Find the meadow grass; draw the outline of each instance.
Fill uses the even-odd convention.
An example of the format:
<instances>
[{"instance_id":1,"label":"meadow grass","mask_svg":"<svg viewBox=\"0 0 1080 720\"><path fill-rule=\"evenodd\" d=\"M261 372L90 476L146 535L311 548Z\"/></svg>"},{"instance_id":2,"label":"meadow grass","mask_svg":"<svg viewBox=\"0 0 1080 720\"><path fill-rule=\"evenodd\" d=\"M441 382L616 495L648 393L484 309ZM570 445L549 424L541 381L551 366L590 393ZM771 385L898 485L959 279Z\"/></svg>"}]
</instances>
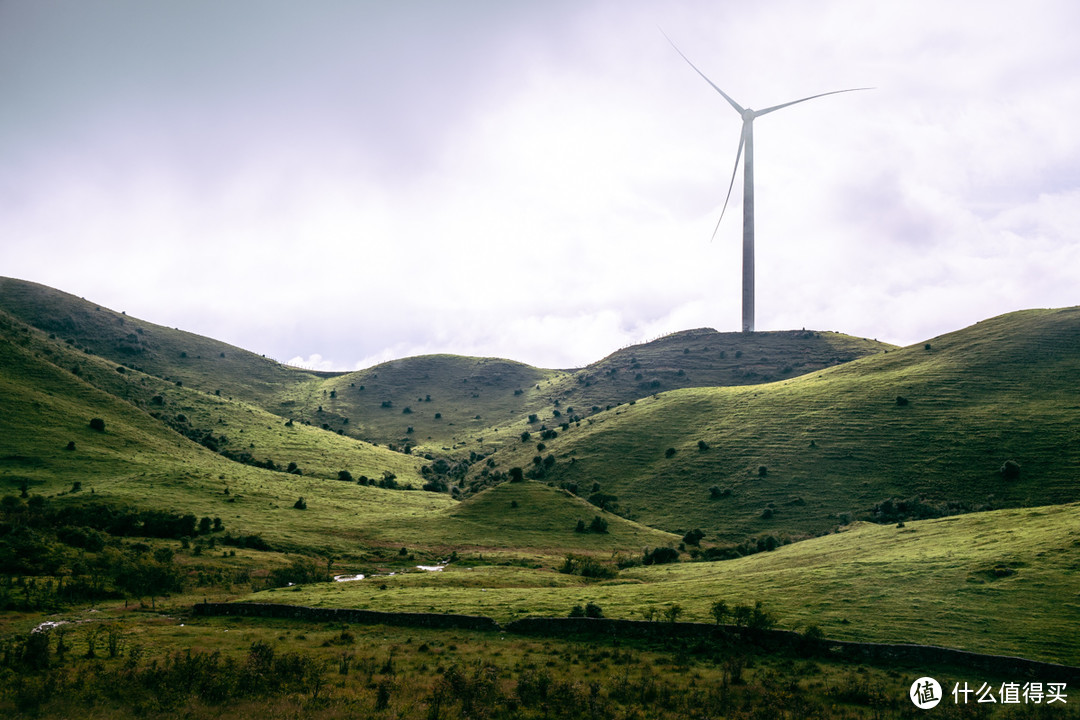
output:
<instances>
[{"instance_id":1,"label":"meadow grass","mask_svg":"<svg viewBox=\"0 0 1080 720\"><path fill-rule=\"evenodd\" d=\"M525 616L565 616L574 605L597 602L608 617L638 619L678 602L687 621L711 622L711 603L722 599L730 605L761 601L778 616L782 628L801 630L816 624L828 638L926 644L1075 664L1080 661L1074 630L1080 622L1080 524L1080 505L1072 505L998 511L907 523L901 528L859 522L841 532L735 560L630 568L611 580L591 581L557 572L554 563L545 567L451 565L439 573L415 572L348 583L308 585L301 588L257 593L250 600L318 606L488 615L501 622Z\"/></svg>"},{"instance_id":2,"label":"meadow grass","mask_svg":"<svg viewBox=\"0 0 1080 720\"><path fill-rule=\"evenodd\" d=\"M970 510L1075 501L1080 493L1080 450L1075 429L1080 426L1080 390L1073 380L1080 372L1080 309L1014 312L919 345L875 355L793 379L756 386L679 389L644 398L575 423L546 445L557 461L545 480L586 489L599 482L603 492L617 496L622 513L647 525L678 533L701 527L712 539L736 541L751 535L815 534L840 525L843 519L869 515L874 506L890 498L921 498L930 505L953 502ZM528 466L534 447L507 445L492 457L501 467ZM1010 458L1022 467L1018 479L1005 478L998 470Z\"/></svg>"}]
</instances>

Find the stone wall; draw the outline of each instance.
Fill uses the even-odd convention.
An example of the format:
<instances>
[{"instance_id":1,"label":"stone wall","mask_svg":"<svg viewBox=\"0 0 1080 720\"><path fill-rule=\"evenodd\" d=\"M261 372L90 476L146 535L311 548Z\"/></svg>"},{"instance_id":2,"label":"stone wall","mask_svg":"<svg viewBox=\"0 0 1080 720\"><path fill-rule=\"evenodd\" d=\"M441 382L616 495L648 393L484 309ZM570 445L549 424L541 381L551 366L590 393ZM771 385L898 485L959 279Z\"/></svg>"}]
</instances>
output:
<instances>
[{"instance_id":1,"label":"stone wall","mask_svg":"<svg viewBox=\"0 0 1080 720\"><path fill-rule=\"evenodd\" d=\"M866 643L822 639L812 640L787 630L764 630L723 625L584 618L528 618L512 621L503 628L490 617L425 613L385 612L355 609L321 608L269 603L203 603L193 606L193 614L277 618L303 621L375 624L440 629L462 629L560 637L585 636L619 639L641 638L662 641L674 639L703 640L725 644L751 644L766 650L793 650L809 657L822 657L859 662L902 664L929 669L938 665L947 665L1020 681L1061 682L1080 685L1080 668L1006 656L988 655L934 646L906 644Z\"/></svg>"},{"instance_id":2,"label":"stone wall","mask_svg":"<svg viewBox=\"0 0 1080 720\"><path fill-rule=\"evenodd\" d=\"M500 626L490 617L426 613L401 613L339 608L317 608L282 604L262 603L202 603L194 606L193 610L196 615L219 615L292 619L304 621L351 623L360 624L378 624L439 629L462 629L492 631L500 631Z\"/></svg>"}]
</instances>

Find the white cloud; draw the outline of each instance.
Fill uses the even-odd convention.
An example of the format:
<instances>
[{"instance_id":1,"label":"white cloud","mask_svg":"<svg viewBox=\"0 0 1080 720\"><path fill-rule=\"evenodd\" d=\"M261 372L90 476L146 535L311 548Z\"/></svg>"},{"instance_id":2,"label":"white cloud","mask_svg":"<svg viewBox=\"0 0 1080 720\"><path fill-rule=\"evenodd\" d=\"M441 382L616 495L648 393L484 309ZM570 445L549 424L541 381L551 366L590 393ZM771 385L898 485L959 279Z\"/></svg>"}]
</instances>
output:
<instances>
[{"instance_id":1,"label":"white cloud","mask_svg":"<svg viewBox=\"0 0 1080 720\"><path fill-rule=\"evenodd\" d=\"M327 1L315 6L259 5L105 3L93 10L71 4L5 4L0 29L0 90L23 111L0 120L0 272L49 284L159 323L208 334L267 355L345 369L405 354L443 352L504 356L543 366L581 366L627 343L695 325L737 330L740 312L741 174L716 240L709 242L729 180L739 133L739 117L672 50L656 27L659 23L706 74L745 105L759 107L843 87L875 85L877 90L818 99L758 120L756 130L758 328L827 328L908 344L1014 308L1074 304L1080 142L1071 120L1080 114L1074 4L1044 0L1017 9L1006 2L872 4L841 0L811 6L788 0L752 4L588 2L530 7L484 2L421 5L409 10Z\"/></svg>"}]
</instances>

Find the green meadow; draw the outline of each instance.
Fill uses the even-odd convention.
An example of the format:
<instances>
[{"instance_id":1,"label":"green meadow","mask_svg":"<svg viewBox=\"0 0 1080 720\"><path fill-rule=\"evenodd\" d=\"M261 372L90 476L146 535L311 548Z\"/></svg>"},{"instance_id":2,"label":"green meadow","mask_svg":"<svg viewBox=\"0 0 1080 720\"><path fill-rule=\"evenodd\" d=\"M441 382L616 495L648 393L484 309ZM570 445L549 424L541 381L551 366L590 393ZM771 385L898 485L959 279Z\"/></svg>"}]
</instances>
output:
<instances>
[{"instance_id":1,"label":"green meadow","mask_svg":"<svg viewBox=\"0 0 1080 720\"><path fill-rule=\"evenodd\" d=\"M1080 308L1013 312L906 348L827 332L725 333L695 329L620 350L584 368L542 369L509 360L438 355L406 358L348 374L295 369L243 349L145 321L41 285L0 278L0 674L10 681L0 712L72 717L220 716L222 705L184 694L156 704L149 689L174 650L192 649L202 671L238 678L221 692L236 701L236 717L342 717L349 713L401 717L546 717L557 705L530 704L537 672L583 717L685 717L686 696L711 704L717 717L748 717L755 698L786 687L779 701L790 717L903 717L907 706L870 689L865 680L900 691L909 668L856 667L721 648L639 645L601 650L569 639L512 640L441 631L330 628L273 621L190 618L190 605L204 599L483 615L501 622L529 616L563 616L590 602L610 618L711 622L713 604L763 605L781 628L846 640L929 644L1080 666L1080 388ZM95 629L126 644L95 670L130 688L130 702L77 684L102 653ZM243 674L265 654L257 640L290 657L278 692ZM43 645L27 633L46 619L67 621L77 656L54 628ZM478 712L470 686L499 699ZM49 682L80 702L50 701ZM332 583L330 575L355 573L364 580Z\"/></svg>"}]
</instances>

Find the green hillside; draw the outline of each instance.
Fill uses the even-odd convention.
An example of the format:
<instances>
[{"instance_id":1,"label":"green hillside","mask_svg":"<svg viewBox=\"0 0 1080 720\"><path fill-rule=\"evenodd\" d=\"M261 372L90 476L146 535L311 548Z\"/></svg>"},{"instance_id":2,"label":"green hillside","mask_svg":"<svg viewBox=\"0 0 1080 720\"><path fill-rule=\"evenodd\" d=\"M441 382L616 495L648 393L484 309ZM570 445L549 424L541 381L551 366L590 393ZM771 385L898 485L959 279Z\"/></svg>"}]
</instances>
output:
<instances>
[{"instance_id":1,"label":"green hillside","mask_svg":"<svg viewBox=\"0 0 1080 720\"><path fill-rule=\"evenodd\" d=\"M832 333L800 331L745 334L702 329L674 333L654 341L625 348L579 371L543 369L504 359L435 355L399 359L354 373L319 373L300 370L218 341L150 323L39 284L0 277L0 310L82 351L171 382L251 404L276 415L400 449L408 445L421 453L468 458L471 453L486 454L514 439L523 431L561 423L662 391L678 388L745 385L792 377L891 348L888 344Z\"/></svg>"},{"instance_id":2,"label":"green hillside","mask_svg":"<svg viewBox=\"0 0 1080 720\"><path fill-rule=\"evenodd\" d=\"M582 416L592 412L594 407L601 409L668 390L690 387L739 386L766 383L790 378L895 348L891 345L838 333L808 331L724 332L704 328L673 333L653 341L624 348L585 368L558 380L548 395L552 408L572 406ZM552 416L540 419L559 425L560 418Z\"/></svg>"},{"instance_id":3,"label":"green hillside","mask_svg":"<svg viewBox=\"0 0 1080 720\"><path fill-rule=\"evenodd\" d=\"M669 389L753 384L795 376L893 348L886 344L839 334L801 331L741 334L702 329L675 333L654 341L625 348L581 370L546 370L506 360L442 355L421 356L387 362L369 369L324 380L319 386L298 385L275 413L295 413L312 421L327 422L357 436L400 445L411 444L426 452L464 454L490 451L516 438L521 432L588 416L612 406Z\"/></svg>"},{"instance_id":4,"label":"green hillside","mask_svg":"<svg viewBox=\"0 0 1080 720\"><path fill-rule=\"evenodd\" d=\"M1015 312L914 346L869 357L793 379L757 386L689 389L661 393L575 423L545 443L543 454L554 456L542 479L555 484L575 484L583 496L598 482L602 493L617 496L622 513L645 524L680 533L698 527L714 538L736 540L756 534L817 533L836 526L842 519L868 515L874 506L889 499L922 499L942 512L1075 501L1080 495L1080 350L1080 308ZM537 448L532 441L507 447L492 458L502 467L531 467ZM1020 464L1019 477L1010 480L999 472L1006 459Z\"/></svg>"},{"instance_id":5,"label":"green hillside","mask_svg":"<svg viewBox=\"0 0 1080 720\"><path fill-rule=\"evenodd\" d=\"M286 367L274 361L228 344L177 329L168 328L126 315L52 288L22 280L0 277L0 308L19 320L77 348L115 363L208 392L220 391L222 395L266 406L273 403L286 389L319 381L317 374Z\"/></svg>"},{"instance_id":6,"label":"green hillside","mask_svg":"<svg viewBox=\"0 0 1080 720\"><path fill-rule=\"evenodd\" d=\"M78 375L71 371L65 345L35 337L35 331L0 315L0 456L0 493L17 495L21 489L73 503L105 503L223 518L227 529L240 534L259 534L278 547L352 549L388 518L414 518L454 503L446 494L383 489L337 481L338 469L350 469L353 473L395 471L401 483L421 483L419 460L307 426L284 427L281 420L255 408L176 386L160 389L166 398L159 412L187 414L189 424L206 424L217 433L258 441L255 449L277 458L283 471L285 458L294 458L305 475L276 472L232 461L174 430L142 408L95 386L92 380L125 377L140 387L145 379L150 392L157 391L156 379L133 372L117 373L111 364L83 353ZM307 498L308 510L300 512L291 507L301 495ZM104 432L90 428L91 418L104 420ZM47 358L68 360L56 365Z\"/></svg>"},{"instance_id":7,"label":"green hillside","mask_svg":"<svg viewBox=\"0 0 1080 720\"><path fill-rule=\"evenodd\" d=\"M501 426L519 417L530 408L542 404L541 390L566 373L541 369L508 360L447 355L428 355L391 361L368 369L323 380L318 386L298 386L285 396L276 412L283 414L293 413L321 424L325 422L350 434L402 447L407 444L418 447L420 451L440 454L467 455L471 452L483 452L507 432Z\"/></svg>"},{"instance_id":8,"label":"green hillside","mask_svg":"<svg viewBox=\"0 0 1080 720\"><path fill-rule=\"evenodd\" d=\"M534 482L527 481L519 483L505 483L438 512L425 519L423 527L411 527L405 522L391 520L374 532L388 539L418 537L424 544L462 548L543 550L556 555L569 551L606 553L621 550L636 553L643 546L669 545L679 542L676 536L639 525L602 510L568 493ZM606 532L575 532L576 524L581 520L587 525L598 515L606 522Z\"/></svg>"},{"instance_id":9,"label":"green hillside","mask_svg":"<svg viewBox=\"0 0 1080 720\"><path fill-rule=\"evenodd\" d=\"M291 423L256 406L178 384L106 361L0 313L0 448L0 494L18 494L22 489L69 503L95 502L223 518L229 531L261 535L274 547L356 554L365 546L402 545L437 552L451 547L554 552L632 550L644 543L670 542L672 537L611 515L607 533L574 533L576 521L606 514L567 493L532 483L513 484L487 492L459 506L447 493L417 492L427 479L419 470L428 461L297 421ZM373 487L390 473L399 487L413 487L414 491ZM365 486L338 480L341 470L372 483ZM104 420L104 433L90 428L91 418ZM298 497L305 497L307 509L300 512L292 507ZM284 472L288 463L295 463L302 475ZM253 465L271 460L277 471ZM227 458L249 456L247 464Z\"/></svg>"},{"instance_id":10,"label":"green hillside","mask_svg":"<svg viewBox=\"0 0 1080 720\"><path fill-rule=\"evenodd\" d=\"M711 605L719 599L731 606L761 601L776 616L780 627L801 630L817 624L826 637L867 641L929 644L1072 664L1080 663L1080 647L1075 642L1075 629L1080 621L1080 604L1076 592L1080 578L1080 506L1072 505L996 511L940 519L910 522L901 527L859 523L841 532L735 560L640 567L622 571L616 580L588 581L547 568L472 567L452 564L440 574L412 574L359 583L309 585L296 592L258 593L249 600L383 610L428 611L486 614L502 621L530 615L564 616L575 604L598 602L607 617L642 619L678 602L687 621L712 622Z\"/></svg>"}]
</instances>

